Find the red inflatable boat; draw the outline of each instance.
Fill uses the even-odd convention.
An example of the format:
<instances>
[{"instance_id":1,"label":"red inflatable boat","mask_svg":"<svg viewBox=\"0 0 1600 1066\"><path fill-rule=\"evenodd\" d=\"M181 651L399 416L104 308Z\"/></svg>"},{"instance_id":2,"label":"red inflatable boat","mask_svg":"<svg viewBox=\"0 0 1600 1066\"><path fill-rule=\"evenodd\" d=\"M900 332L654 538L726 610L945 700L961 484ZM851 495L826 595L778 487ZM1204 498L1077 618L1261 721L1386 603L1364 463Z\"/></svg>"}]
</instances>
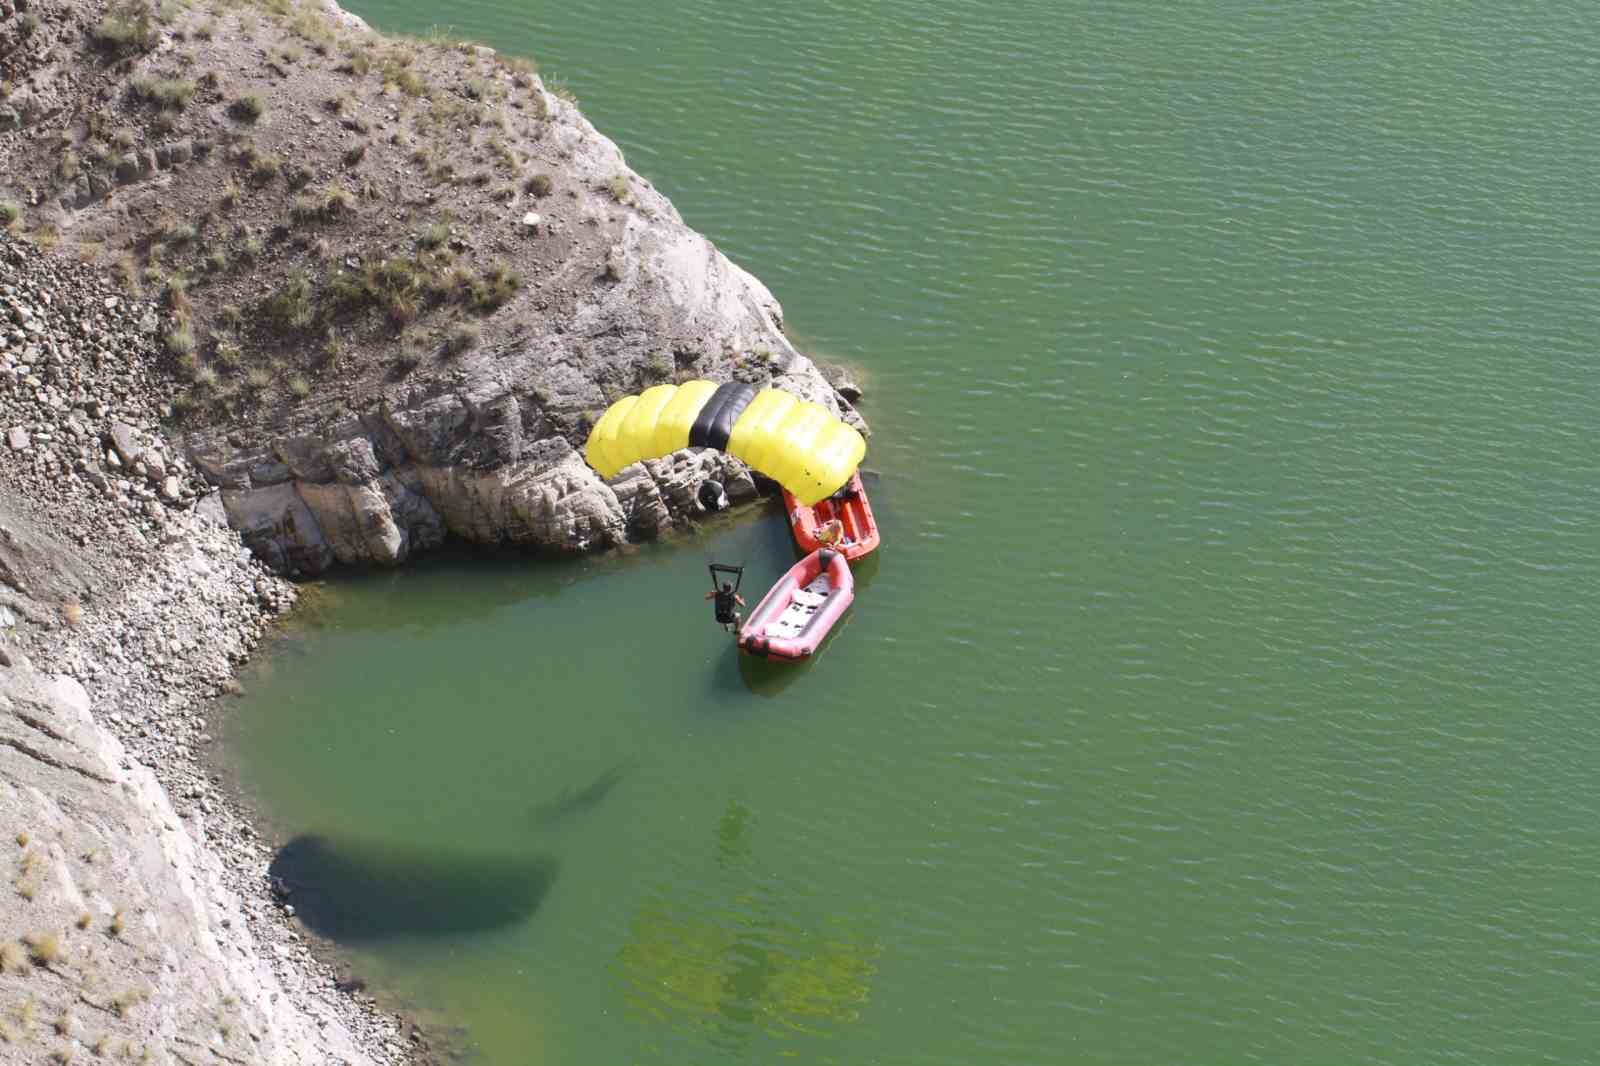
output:
<instances>
[{"instance_id":1,"label":"red inflatable boat","mask_svg":"<svg viewBox=\"0 0 1600 1066\"><path fill-rule=\"evenodd\" d=\"M854 599L853 578L844 553L820 549L804 557L777 581L740 628L738 644L742 651L755 656L784 661L798 661L811 656Z\"/></svg>"},{"instance_id":2,"label":"red inflatable boat","mask_svg":"<svg viewBox=\"0 0 1600 1066\"><path fill-rule=\"evenodd\" d=\"M802 551L811 552L821 547L817 532L830 521L836 519L842 524L842 536L837 546L849 561L857 560L875 550L879 544L879 533L871 507L863 488L860 473L858 469L842 490L810 507L803 505L785 489L783 494L795 541Z\"/></svg>"}]
</instances>

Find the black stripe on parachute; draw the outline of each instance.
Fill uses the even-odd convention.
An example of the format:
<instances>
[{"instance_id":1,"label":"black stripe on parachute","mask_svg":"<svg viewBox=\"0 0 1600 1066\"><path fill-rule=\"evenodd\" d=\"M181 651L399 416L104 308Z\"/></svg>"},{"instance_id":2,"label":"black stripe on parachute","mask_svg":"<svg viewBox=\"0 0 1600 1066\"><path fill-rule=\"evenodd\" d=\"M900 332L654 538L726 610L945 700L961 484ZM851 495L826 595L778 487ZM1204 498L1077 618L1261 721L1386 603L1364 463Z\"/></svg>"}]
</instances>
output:
<instances>
[{"instance_id":1,"label":"black stripe on parachute","mask_svg":"<svg viewBox=\"0 0 1600 1066\"><path fill-rule=\"evenodd\" d=\"M755 386L740 382L728 382L720 385L700 410L689 434L689 447L708 447L724 451L737 420L758 393Z\"/></svg>"}]
</instances>

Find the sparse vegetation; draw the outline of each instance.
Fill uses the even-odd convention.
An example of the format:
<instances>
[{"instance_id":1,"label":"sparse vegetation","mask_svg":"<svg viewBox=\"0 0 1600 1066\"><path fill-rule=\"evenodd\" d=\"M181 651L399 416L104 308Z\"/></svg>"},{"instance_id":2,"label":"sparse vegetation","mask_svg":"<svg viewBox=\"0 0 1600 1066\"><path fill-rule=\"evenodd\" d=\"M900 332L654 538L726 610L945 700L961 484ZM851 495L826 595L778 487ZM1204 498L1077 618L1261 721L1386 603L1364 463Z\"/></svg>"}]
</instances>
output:
<instances>
[{"instance_id":1,"label":"sparse vegetation","mask_svg":"<svg viewBox=\"0 0 1600 1066\"><path fill-rule=\"evenodd\" d=\"M424 228L418 238L418 245L425 249L436 249L441 247L449 240L450 230L448 226L441 224L433 224Z\"/></svg>"},{"instance_id":2,"label":"sparse vegetation","mask_svg":"<svg viewBox=\"0 0 1600 1066\"><path fill-rule=\"evenodd\" d=\"M178 111L184 110L196 91L196 82L186 79L135 78L130 84L129 92L134 99L152 104L160 109Z\"/></svg>"},{"instance_id":3,"label":"sparse vegetation","mask_svg":"<svg viewBox=\"0 0 1600 1066\"><path fill-rule=\"evenodd\" d=\"M187 319L182 319L174 324L165 334L164 339L168 350L175 356L180 358L192 356L196 349L196 339L190 324Z\"/></svg>"},{"instance_id":4,"label":"sparse vegetation","mask_svg":"<svg viewBox=\"0 0 1600 1066\"><path fill-rule=\"evenodd\" d=\"M59 960L61 956L61 946L59 936L53 932L38 932L30 935L24 939L31 961L36 965L47 967Z\"/></svg>"},{"instance_id":5,"label":"sparse vegetation","mask_svg":"<svg viewBox=\"0 0 1600 1066\"><path fill-rule=\"evenodd\" d=\"M108 930L111 936L120 938L125 929L125 920L124 913L121 909L117 909L114 913L108 925Z\"/></svg>"},{"instance_id":6,"label":"sparse vegetation","mask_svg":"<svg viewBox=\"0 0 1600 1066\"><path fill-rule=\"evenodd\" d=\"M146 990L139 988L131 988L125 990L114 997L111 1002L112 1011L119 1017L125 1017L131 1012L132 1008L145 1001L148 996Z\"/></svg>"},{"instance_id":7,"label":"sparse vegetation","mask_svg":"<svg viewBox=\"0 0 1600 1066\"><path fill-rule=\"evenodd\" d=\"M619 173L608 180L606 184L606 189L617 202L627 204L632 198L630 185L627 176Z\"/></svg>"},{"instance_id":8,"label":"sparse vegetation","mask_svg":"<svg viewBox=\"0 0 1600 1066\"><path fill-rule=\"evenodd\" d=\"M551 177L543 172L529 176L524 183L524 190L532 196L543 198L551 194L553 183Z\"/></svg>"},{"instance_id":9,"label":"sparse vegetation","mask_svg":"<svg viewBox=\"0 0 1600 1066\"><path fill-rule=\"evenodd\" d=\"M233 117L241 121L253 124L259 120L265 112L266 108L265 102L258 93L246 93L234 99L228 106L228 113Z\"/></svg>"},{"instance_id":10,"label":"sparse vegetation","mask_svg":"<svg viewBox=\"0 0 1600 1066\"><path fill-rule=\"evenodd\" d=\"M454 357L467 351L479 344L481 337L481 328L475 323L464 322L454 325L447 335L443 347L443 354L447 357Z\"/></svg>"},{"instance_id":11,"label":"sparse vegetation","mask_svg":"<svg viewBox=\"0 0 1600 1066\"><path fill-rule=\"evenodd\" d=\"M0 201L0 228L8 228L16 223L21 216L21 208L15 202L7 201Z\"/></svg>"},{"instance_id":12,"label":"sparse vegetation","mask_svg":"<svg viewBox=\"0 0 1600 1066\"><path fill-rule=\"evenodd\" d=\"M89 911L84 911L79 915L74 924L80 930L87 930L92 923L92 916Z\"/></svg>"},{"instance_id":13,"label":"sparse vegetation","mask_svg":"<svg viewBox=\"0 0 1600 1066\"><path fill-rule=\"evenodd\" d=\"M90 41L99 49L113 56L147 52L155 48L160 38L159 28L149 7L143 3L127 5L121 10L108 15L89 31Z\"/></svg>"},{"instance_id":14,"label":"sparse vegetation","mask_svg":"<svg viewBox=\"0 0 1600 1066\"><path fill-rule=\"evenodd\" d=\"M20 943L13 941L0 942L0 974L6 974L27 975L31 970L27 954Z\"/></svg>"},{"instance_id":15,"label":"sparse vegetation","mask_svg":"<svg viewBox=\"0 0 1600 1066\"><path fill-rule=\"evenodd\" d=\"M266 300L263 306L263 312L270 321L284 329L299 330L307 328L315 321L316 312L312 302L312 288L310 279L304 270L293 271L276 292Z\"/></svg>"},{"instance_id":16,"label":"sparse vegetation","mask_svg":"<svg viewBox=\"0 0 1600 1066\"><path fill-rule=\"evenodd\" d=\"M356 199L349 191L338 185L328 185L319 195L299 198L290 208L291 219L300 223L325 222L333 221L354 208Z\"/></svg>"},{"instance_id":17,"label":"sparse vegetation","mask_svg":"<svg viewBox=\"0 0 1600 1066\"><path fill-rule=\"evenodd\" d=\"M259 186L271 183L279 173L282 165L281 161L276 155L269 153L255 154L249 162L249 174L251 182Z\"/></svg>"},{"instance_id":18,"label":"sparse vegetation","mask_svg":"<svg viewBox=\"0 0 1600 1066\"><path fill-rule=\"evenodd\" d=\"M310 384L305 377L297 374L291 376L287 382L288 391L297 399L302 399L309 395L311 390Z\"/></svg>"}]
</instances>

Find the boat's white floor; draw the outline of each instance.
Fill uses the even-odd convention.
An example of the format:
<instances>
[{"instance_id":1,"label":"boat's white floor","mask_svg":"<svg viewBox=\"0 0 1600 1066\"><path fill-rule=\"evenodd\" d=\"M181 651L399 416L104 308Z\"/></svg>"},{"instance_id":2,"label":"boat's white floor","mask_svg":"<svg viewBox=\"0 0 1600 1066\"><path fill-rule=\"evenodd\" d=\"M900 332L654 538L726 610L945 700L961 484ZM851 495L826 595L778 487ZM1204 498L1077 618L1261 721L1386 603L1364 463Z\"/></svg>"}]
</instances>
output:
<instances>
[{"instance_id":1,"label":"boat's white floor","mask_svg":"<svg viewBox=\"0 0 1600 1066\"><path fill-rule=\"evenodd\" d=\"M817 611L821 609L832 589L831 582L826 574L821 574L810 583L795 592L791 601L782 613L766 626L766 636L771 637L796 638L803 631Z\"/></svg>"}]
</instances>

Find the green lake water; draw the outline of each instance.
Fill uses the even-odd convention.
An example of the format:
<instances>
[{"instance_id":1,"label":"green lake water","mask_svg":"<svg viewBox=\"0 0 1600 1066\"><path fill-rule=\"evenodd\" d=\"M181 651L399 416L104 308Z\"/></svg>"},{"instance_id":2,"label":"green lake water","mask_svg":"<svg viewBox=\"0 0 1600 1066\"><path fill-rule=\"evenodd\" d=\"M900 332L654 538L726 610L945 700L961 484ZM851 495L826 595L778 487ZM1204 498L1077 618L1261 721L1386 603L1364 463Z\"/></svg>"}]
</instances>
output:
<instances>
[{"instance_id":1,"label":"green lake water","mask_svg":"<svg viewBox=\"0 0 1600 1066\"><path fill-rule=\"evenodd\" d=\"M373 983L461 1028L484 1063L1505 1064L1594 1062L1600 1039L1600 738L1596 671L1600 241L1600 38L1590 5L922 0L561 4L491 1L451 8L452 30L536 59L700 231L772 287L802 348L861 368L883 549L859 576L857 604L814 665L787 669L741 662L702 601L708 559L747 562L757 593L795 558L776 505L635 552L571 561L440 559L396 573L343 580L253 668L232 748L276 826L376 860L400 888L373 906L351 950ZM385 0L349 5L383 29L421 33L443 19L435 5Z\"/></svg>"}]
</instances>

